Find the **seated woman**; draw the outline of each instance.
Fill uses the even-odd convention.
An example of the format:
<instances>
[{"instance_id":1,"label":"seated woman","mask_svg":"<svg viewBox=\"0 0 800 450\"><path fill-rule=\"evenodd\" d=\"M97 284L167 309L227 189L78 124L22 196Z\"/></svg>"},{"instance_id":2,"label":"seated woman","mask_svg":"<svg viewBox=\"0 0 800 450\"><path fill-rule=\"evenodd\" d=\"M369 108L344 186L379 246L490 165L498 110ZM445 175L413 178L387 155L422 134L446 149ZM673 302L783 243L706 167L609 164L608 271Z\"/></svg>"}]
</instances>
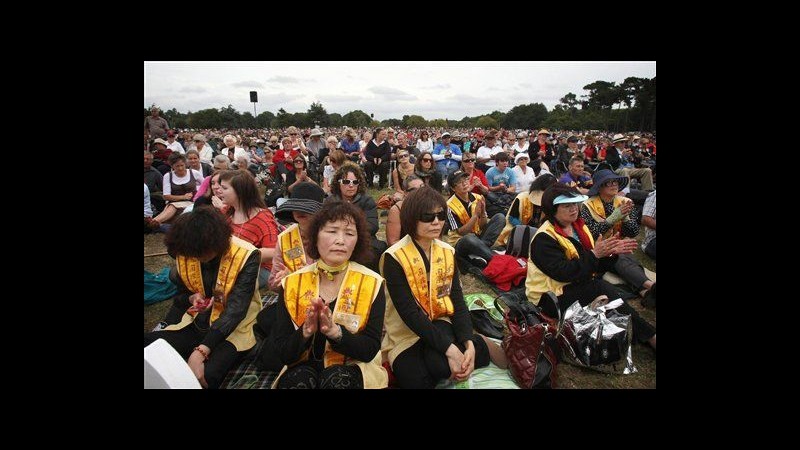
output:
<instances>
[{"instance_id":1,"label":"seated woman","mask_svg":"<svg viewBox=\"0 0 800 450\"><path fill-rule=\"evenodd\" d=\"M393 205L389 210L386 225L386 234L387 244L391 246L399 240L401 236L400 210L402 209L403 199ZM412 174L406 177L403 183L404 196L425 185L424 182L418 177Z\"/></svg>"},{"instance_id":2,"label":"seated woman","mask_svg":"<svg viewBox=\"0 0 800 450\"><path fill-rule=\"evenodd\" d=\"M287 173L285 184L289 193L291 193L294 188L298 183L307 182L316 183L308 174L308 164L305 158L300 153L292 159L293 170Z\"/></svg>"},{"instance_id":3,"label":"seated woman","mask_svg":"<svg viewBox=\"0 0 800 450\"><path fill-rule=\"evenodd\" d=\"M529 301L537 305L544 292L553 291L558 297L558 305L562 313L577 300L583 307L596 300L613 300L618 297L616 288L596 275L612 267L620 254L629 254L638 246L634 239L620 239L617 234L605 239L601 236L595 241L580 215L580 204L587 199L576 188L557 183L545 190L542 199L542 208L547 220L541 225L531 241L526 282L526 294ZM652 347L656 348L656 330L639 316L626 302L616 310L621 313L631 315L633 336L636 341L649 343ZM544 313L553 317L558 316L549 303L542 305Z\"/></svg>"},{"instance_id":4,"label":"seated woman","mask_svg":"<svg viewBox=\"0 0 800 450\"><path fill-rule=\"evenodd\" d=\"M381 273L387 281L386 331L381 350L388 352L389 362L400 386L404 388L433 388L440 379L453 378L460 381L468 379L474 369L487 366L491 359L499 368L505 368L507 364L501 347L481 335L473 333L471 319L465 303L456 265L453 247L439 240L446 218L447 206L442 196L432 188L424 186L407 195L400 213L403 238L389 248L381 258Z\"/></svg>"},{"instance_id":5,"label":"seated woman","mask_svg":"<svg viewBox=\"0 0 800 450\"><path fill-rule=\"evenodd\" d=\"M332 186L332 194L325 201L343 201L354 204L362 210L365 214L368 227L368 232L371 237L371 244L375 258L374 262L367 264L373 268L377 268L377 259L387 247L386 242L377 239L376 234L379 228L377 206L373 198L366 194L366 184L363 172L360 167L347 161L335 174Z\"/></svg>"},{"instance_id":6,"label":"seated woman","mask_svg":"<svg viewBox=\"0 0 800 450\"><path fill-rule=\"evenodd\" d=\"M388 387L388 375L381 365L380 343L385 305L382 277L357 262L371 259L366 223L362 211L353 205L345 202L327 202L313 219L310 230L311 247L310 253L317 261L286 277L282 282L283 290L279 295L276 320L272 335L272 340L284 364L291 367L284 370L276 382L278 388L342 389L383 388Z\"/></svg>"},{"instance_id":7,"label":"seated woman","mask_svg":"<svg viewBox=\"0 0 800 450\"><path fill-rule=\"evenodd\" d=\"M203 387L212 388L218 387L231 367L241 360L257 342L252 329L261 306L256 286L260 257L258 250L250 244L232 235L230 227L222 214L210 207L204 206L178 218L165 239L168 253L176 259L177 270L172 275L183 303L193 305L185 310L180 323L144 335L144 347L160 338L164 339L184 358Z\"/></svg>"},{"instance_id":8,"label":"seated woman","mask_svg":"<svg viewBox=\"0 0 800 450\"><path fill-rule=\"evenodd\" d=\"M526 225L538 228L543 221L541 205L541 199L544 192L548 187L556 183L555 177L548 172L542 174L533 181L530 186L529 191L518 194L512 203L506 215L506 224L495 243L495 246L506 246L510 235L515 226L520 225Z\"/></svg>"},{"instance_id":9,"label":"seated woman","mask_svg":"<svg viewBox=\"0 0 800 450\"><path fill-rule=\"evenodd\" d=\"M619 176L609 170L600 170L594 174L592 187L588 191L589 199L582 205L581 216L595 239L601 235L606 239L613 234L628 238L636 238L639 233L639 219L632 200L618 195L619 191L627 186L629 178L625 176ZM620 255L611 270L636 289L643 299L655 283L648 279L640 263L630 255Z\"/></svg>"},{"instance_id":10,"label":"seated woman","mask_svg":"<svg viewBox=\"0 0 800 450\"><path fill-rule=\"evenodd\" d=\"M272 260L275 253L278 231L275 219L271 211L267 209L259 194L255 181L251 174L245 171L225 171L219 176L220 186L220 198L227 207L225 213L229 220L234 235L254 245L261 252L261 267L258 277L258 288L266 287L272 268Z\"/></svg>"},{"instance_id":11,"label":"seated woman","mask_svg":"<svg viewBox=\"0 0 800 450\"><path fill-rule=\"evenodd\" d=\"M206 177L195 195L193 199L194 203L194 207L199 207L205 205L210 205L219 210L223 208L224 204L220 198L220 189L219 178L223 170L215 170L210 177Z\"/></svg>"},{"instance_id":12,"label":"seated woman","mask_svg":"<svg viewBox=\"0 0 800 450\"><path fill-rule=\"evenodd\" d=\"M416 175L425 182L425 184L441 192L443 185L442 175L437 170L431 153L421 153L420 157L416 161L414 174Z\"/></svg>"},{"instance_id":13,"label":"seated woman","mask_svg":"<svg viewBox=\"0 0 800 450\"><path fill-rule=\"evenodd\" d=\"M299 151L293 149L293 140L289 137L284 137L281 141L281 148L275 152L273 159L274 165L272 174L273 178L277 180L279 176L282 182L286 181L288 172L294 170L293 163L295 156L299 155Z\"/></svg>"},{"instance_id":14,"label":"seated woman","mask_svg":"<svg viewBox=\"0 0 800 450\"><path fill-rule=\"evenodd\" d=\"M335 147L331 149L327 160L329 164L324 167L322 183L322 188L326 195L330 195L331 191L331 186L335 172L339 169L346 159L345 153ZM332 136L328 138L328 145L331 146L331 138L335 141L335 137Z\"/></svg>"},{"instance_id":15,"label":"seated woman","mask_svg":"<svg viewBox=\"0 0 800 450\"><path fill-rule=\"evenodd\" d=\"M397 149L396 154L397 163L396 167L391 173L393 188L394 186L395 191L392 196L392 199L395 203L402 200L404 194L403 189L403 183L406 177L414 173L415 167L410 161L410 152L406 149Z\"/></svg>"},{"instance_id":16,"label":"seated woman","mask_svg":"<svg viewBox=\"0 0 800 450\"><path fill-rule=\"evenodd\" d=\"M187 169L187 160L185 155L175 152L169 156L169 163L172 169L163 177L163 198L168 202L163 211L149 222L148 226L152 229L158 229L161 224L171 219L185 208L190 205L198 187L202 183L203 179L202 173L196 170L191 169Z\"/></svg>"},{"instance_id":17,"label":"seated woman","mask_svg":"<svg viewBox=\"0 0 800 450\"><path fill-rule=\"evenodd\" d=\"M475 167L476 155L471 152L464 152L462 156L461 165L461 170L469 175L468 181L472 187L471 193L485 195L489 192L488 182L483 171Z\"/></svg>"}]
</instances>

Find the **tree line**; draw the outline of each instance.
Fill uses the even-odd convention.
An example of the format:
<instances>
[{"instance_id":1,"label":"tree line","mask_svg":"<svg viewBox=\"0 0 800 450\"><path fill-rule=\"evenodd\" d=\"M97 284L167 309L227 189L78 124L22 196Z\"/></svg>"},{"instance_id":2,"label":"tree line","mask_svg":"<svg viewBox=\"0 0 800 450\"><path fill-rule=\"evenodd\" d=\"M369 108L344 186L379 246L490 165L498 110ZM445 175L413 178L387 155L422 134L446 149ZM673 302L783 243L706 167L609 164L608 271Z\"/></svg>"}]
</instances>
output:
<instances>
[{"instance_id":1,"label":"tree line","mask_svg":"<svg viewBox=\"0 0 800 450\"><path fill-rule=\"evenodd\" d=\"M560 103L550 111L541 103L520 104L505 112L498 111L473 117L467 116L459 120L440 118L428 120L419 115L409 115L375 122L373 115L360 110L355 110L343 115L336 113L328 113L321 103L312 103L306 112L289 113L282 108L275 114L267 111L255 116L248 112L240 113L230 105L219 109L211 108L194 112L180 113L174 108L161 112L173 128L283 128L293 125L301 127L336 127L347 126L356 128L365 127L390 126L414 128L433 127L537 129L542 127L560 129L593 129L624 132L632 130L656 130L656 77L649 78L628 77L621 84L599 80L582 87L587 93L580 96L570 92L560 99ZM144 109L145 116L149 115L149 110Z\"/></svg>"}]
</instances>

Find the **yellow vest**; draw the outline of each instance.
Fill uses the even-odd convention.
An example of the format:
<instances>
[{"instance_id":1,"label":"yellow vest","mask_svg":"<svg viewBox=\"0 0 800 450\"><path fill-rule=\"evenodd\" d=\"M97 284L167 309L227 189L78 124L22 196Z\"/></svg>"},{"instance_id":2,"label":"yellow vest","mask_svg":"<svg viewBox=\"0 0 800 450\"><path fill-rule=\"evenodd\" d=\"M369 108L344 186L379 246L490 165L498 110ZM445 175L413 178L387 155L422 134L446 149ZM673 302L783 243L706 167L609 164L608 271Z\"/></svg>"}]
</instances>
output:
<instances>
[{"instance_id":1,"label":"yellow vest","mask_svg":"<svg viewBox=\"0 0 800 450\"><path fill-rule=\"evenodd\" d=\"M302 240L298 224L293 224L278 235L278 242L280 243L281 255L284 265L292 272L296 271L301 267L305 266L307 260L305 254Z\"/></svg>"},{"instance_id":2,"label":"yellow vest","mask_svg":"<svg viewBox=\"0 0 800 450\"><path fill-rule=\"evenodd\" d=\"M470 206L470 212L468 213L461 202L455 194L447 200L447 205L459 219L463 225L467 223L474 214L479 200L483 198L480 194L472 194L475 199ZM457 230L449 230L447 238L447 243L454 246L461 236ZM473 226L473 232L476 234L480 234L481 229L480 224L480 219L478 219Z\"/></svg>"},{"instance_id":3,"label":"yellow vest","mask_svg":"<svg viewBox=\"0 0 800 450\"><path fill-rule=\"evenodd\" d=\"M605 222L606 216L603 204L599 195L590 198L586 201L584 203L587 207L590 214L595 221L599 223ZM604 239L609 237L613 234L620 233L622 225L621 219L603 234ZM615 209L625 201L623 197L619 196L615 196L612 203Z\"/></svg>"},{"instance_id":4,"label":"yellow vest","mask_svg":"<svg viewBox=\"0 0 800 450\"><path fill-rule=\"evenodd\" d=\"M382 286L383 278L371 270L355 262L350 262L337 295L337 299L333 312L333 321L345 328L352 334L356 334L365 328L373 302L378 295ZM285 306L296 329L302 327L305 321L307 309L313 300L319 296L319 276L316 262L298 270L282 280ZM331 344L327 341L323 358L324 367L335 365L359 365L364 381L364 387L368 389L380 389L388 386L388 374L381 364L381 353L377 352L372 361L366 363L352 359L331 349ZM310 351L306 351L297 362L308 361Z\"/></svg>"},{"instance_id":5,"label":"yellow vest","mask_svg":"<svg viewBox=\"0 0 800 450\"><path fill-rule=\"evenodd\" d=\"M425 312L430 320L443 319L449 322L454 312L453 303L449 295L455 270L454 248L439 240L434 240L431 247L430 273L426 272L423 258L410 236L406 235L383 254L380 260L380 269L383 274L384 262L387 254L398 262L404 270L410 288L416 302ZM404 322L394 306L390 295L387 290L384 324L386 331L382 344L382 352L387 352L390 365L398 355L413 345L419 338Z\"/></svg>"},{"instance_id":6,"label":"yellow vest","mask_svg":"<svg viewBox=\"0 0 800 450\"><path fill-rule=\"evenodd\" d=\"M529 301L537 305L542 294L548 291L552 291L558 296L562 295L564 286L570 283L558 281L546 276L532 261L533 251L531 250L527 265L526 290L526 295ZM579 254L572 241L557 233L550 222L546 221L537 231L533 237L541 233L546 233L558 242L560 246L564 249L566 259L571 260L579 258ZM594 241L588 228L585 224L583 227L593 246ZM534 241L532 237L531 244L532 246Z\"/></svg>"},{"instance_id":7,"label":"yellow vest","mask_svg":"<svg viewBox=\"0 0 800 450\"><path fill-rule=\"evenodd\" d=\"M534 209L534 205L541 207L541 198L544 191L533 191L535 192L528 193L524 192L517 195L515 201L519 203L520 225L526 225L533 215ZM510 223L510 212L513 207L513 202L506 215L506 224L494 244L494 246L506 246L507 242L512 230L514 229L514 225Z\"/></svg>"},{"instance_id":8,"label":"yellow vest","mask_svg":"<svg viewBox=\"0 0 800 450\"><path fill-rule=\"evenodd\" d=\"M221 259L216 284L212 290L214 294L210 323L216 321L226 308L227 297L234 285L238 275L250 255L258 249L251 244L232 235L229 250ZM252 329L261 305L256 279L254 283L254 291L245 317L226 339L234 345L239 352L252 348L256 342ZM190 292L205 294L201 270L201 264L198 258L192 258L178 255L176 262L179 276ZM194 311L187 311L183 316L180 323L166 327L165 330L179 330L193 322L198 313Z\"/></svg>"}]
</instances>

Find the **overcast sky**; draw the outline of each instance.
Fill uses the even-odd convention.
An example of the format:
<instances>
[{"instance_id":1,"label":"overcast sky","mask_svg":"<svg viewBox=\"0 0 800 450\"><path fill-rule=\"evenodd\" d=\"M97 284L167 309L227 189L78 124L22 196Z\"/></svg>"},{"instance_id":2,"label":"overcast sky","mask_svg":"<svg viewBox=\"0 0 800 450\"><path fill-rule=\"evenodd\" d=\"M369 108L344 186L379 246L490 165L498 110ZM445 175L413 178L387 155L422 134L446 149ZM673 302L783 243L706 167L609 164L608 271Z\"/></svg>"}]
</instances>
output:
<instances>
[{"instance_id":1,"label":"overcast sky","mask_svg":"<svg viewBox=\"0 0 800 450\"><path fill-rule=\"evenodd\" d=\"M175 109L185 112L231 105L240 112L253 112L253 104L249 100L249 90L258 92L257 114L267 111L276 113L280 107L290 113L307 111L311 103L320 101L328 113L342 114L358 109L374 116L375 120L400 119L407 114L420 114L426 119L445 118L453 120L490 113L496 109L505 112L518 104L543 103L550 111L568 91L579 97L588 93L581 87L598 80L620 83L630 76L652 78L656 76L656 61L623 62L402 62L387 61L383 62L144 62L144 108L154 103L163 109Z\"/></svg>"}]
</instances>

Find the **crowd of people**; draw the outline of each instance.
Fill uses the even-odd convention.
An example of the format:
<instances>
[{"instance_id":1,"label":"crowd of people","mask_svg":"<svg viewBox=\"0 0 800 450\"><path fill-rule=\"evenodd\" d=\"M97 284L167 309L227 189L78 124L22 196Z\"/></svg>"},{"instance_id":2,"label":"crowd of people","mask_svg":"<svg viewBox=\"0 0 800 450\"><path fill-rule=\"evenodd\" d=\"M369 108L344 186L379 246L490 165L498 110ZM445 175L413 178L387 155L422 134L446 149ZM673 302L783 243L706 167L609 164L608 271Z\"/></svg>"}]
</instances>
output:
<instances>
[{"instance_id":1,"label":"crowd of people","mask_svg":"<svg viewBox=\"0 0 800 450\"><path fill-rule=\"evenodd\" d=\"M257 344L254 328L262 319L259 289L278 291L278 302L266 326L270 348L285 367L274 385L279 388L386 388L389 370L403 388L432 388L442 379L464 380L491 362L505 368L505 356L497 343L473 331L458 274L488 266L499 250L504 250L515 226L532 227L526 279L520 286L534 305L546 291L557 294L562 311L577 299L583 305L613 295L612 287L600 278L607 270L619 275L652 307L656 287L633 256L641 224L647 229L640 249L655 260L655 136L524 130L349 129L223 130L174 130L156 114L145 120L145 232L166 232L167 250L176 262L171 278L179 290L163 323L145 337L145 346L161 337L180 352L203 387L218 388L223 378ZM632 315L634 338L655 348L655 329L626 304L619 311ZM380 208L387 210L385 239L378 236ZM391 183L392 190L377 202L367 189L384 189Z\"/></svg>"}]
</instances>

